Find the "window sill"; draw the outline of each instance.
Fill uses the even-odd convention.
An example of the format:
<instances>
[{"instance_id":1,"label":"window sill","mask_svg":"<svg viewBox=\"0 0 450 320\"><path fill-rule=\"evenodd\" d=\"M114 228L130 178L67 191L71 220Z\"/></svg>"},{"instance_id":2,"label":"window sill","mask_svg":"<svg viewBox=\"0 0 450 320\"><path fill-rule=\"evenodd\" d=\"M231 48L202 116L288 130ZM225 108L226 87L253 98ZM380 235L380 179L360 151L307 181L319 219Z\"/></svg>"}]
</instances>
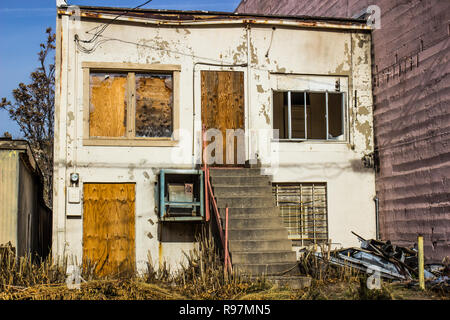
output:
<instances>
[{"instance_id":1,"label":"window sill","mask_svg":"<svg viewBox=\"0 0 450 320\"><path fill-rule=\"evenodd\" d=\"M315 143L313 144L324 143L326 144L331 143L349 143L345 140L331 140L333 139L326 140L316 139L318 140L312 139L307 140L303 139L272 139L271 142L286 143Z\"/></svg>"},{"instance_id":2,"label":"window sill","mask_svg":"<svg viewBox=\"0 0 450 320\"><path fill-rule=\"evenodd\" d=\"M116 138L112 139L108 138L92 138L88 139L83 139L83 146L104 146L127 147L172 147L178 145L178 141L173 140L170 138L143 138L139 139L139 138L132 139L122 138L124 139Z\"/></svg>"}]
</instances>

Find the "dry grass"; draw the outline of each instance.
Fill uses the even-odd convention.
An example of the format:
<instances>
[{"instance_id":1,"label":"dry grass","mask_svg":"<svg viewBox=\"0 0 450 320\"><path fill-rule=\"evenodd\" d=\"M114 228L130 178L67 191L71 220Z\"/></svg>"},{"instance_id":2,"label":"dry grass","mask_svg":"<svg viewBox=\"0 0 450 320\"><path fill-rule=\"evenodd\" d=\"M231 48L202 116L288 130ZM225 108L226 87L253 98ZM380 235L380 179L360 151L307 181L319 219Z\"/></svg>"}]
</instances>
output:
<instances>
[{"instance_id":1,"label":"dry grass","mask_svg":"<svg viewBox=\"0 0 450 320\"><path fill-rule=\"evenodd\" d=\"M64 283L66 277L65 273L66 267L66 263L58 264L53 261L51 257L44 260L33 259L29 256L17 258L11 247L7 246L0 251L0 293L14 287L29 287L37 285L48 285Z\"/></svg>"},{"instance_id":2,"label":"dry grass","mask_svg":"<svg viewBox=\"0 0 450 320\"><path fill-rule=\"evenodd\" d=\"M198 246L188 253L185 253L187 264L181 266L178 272L172 274L165 264L159 268L155 268L149 261L147 272L144 277L145 282L158 282L167 286L171 285L179 293L191 299L206 299L210 300L221 299L237 299L241 296L253 291L268 287L269 285L264 278L250 279L235 272L224 272L224 265L214 241L210 235L208 235L203 231L201 237L197 239Z\"/></svg>"},{"instance_id":3,"label":"dry grass","mask_svg":"<svg viewBox=\"0 0 450 320\"><path fill-rule=\"evenodd\" d=\"M300 272L313 278L311 287L295 290L285 287L275 287L264 278L250 279L235 272L228 274L224 273L223 262L213 240L203 233L197 248L186 254L187 264L182 266L177 272L171 272L166 264L155 269L149 256L147 272L143 275L117 279L98 279L92 272L92 268L86 267L82 274L84 280L79 289L69 289L65 282L67 261L54 262L51 258L42 261L34 262L29 257L17 259L12 251L4 250L0 251L0 300L154 300L201 299L214 300L224 299L239 300L358 300L437 299L449 299L448 294L429 290L423 291L402 284L383 281L381 290L368 290L366 285L367 275L349 268L333 266L325 260L318 259L309 251L305 252L299 265Z\"/></svg>"}]
</instances>

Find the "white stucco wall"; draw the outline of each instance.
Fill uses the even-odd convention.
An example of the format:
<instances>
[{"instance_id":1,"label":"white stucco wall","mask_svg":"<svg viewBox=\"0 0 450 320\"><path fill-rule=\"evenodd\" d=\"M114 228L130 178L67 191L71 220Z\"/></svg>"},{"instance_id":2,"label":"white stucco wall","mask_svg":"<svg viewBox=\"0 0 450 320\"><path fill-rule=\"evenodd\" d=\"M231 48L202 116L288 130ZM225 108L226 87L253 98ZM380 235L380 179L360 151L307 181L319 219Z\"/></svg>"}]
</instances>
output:
<instances>
[{"instance_id":1,"label":"white stucco wall","mask_svg":"<svg viewBox=\"0 0 450 320\"><path fill-rule=\"evenodd\" d=\"M274 30L269 26L218 25L181 27L121 22L113 23L102 33L101 40L106 40L91 55L77 51L74 40L75 32L83 39L91 38L84 32L100 25L89 18L76 23L66 15L61 15L57 24L57 49L55 151L53 251L55 255L70 254L82 261L82 204L68 204L66 193L70 173L77 172L80 176L80 191L85 182L128 182L136 184L136 260L138 270L144 270L149 251L155 263L165 260L173 265L183 258L181 250L189 251L193 243L159 243L157 235L158 219L155 208L153 187L159 168L192 168L199 158L201 118L200 70L232 70L244 72L245 94L245 129L272 129L272 89L303 89L334 90L335 81L340 78L342 91L346 93L346 142L274 142L272 150L277 150L278 163L268 163L274 152L258 151L274 182L326 182L328 191L329 238L338 246L357 246L358 242L351 230L367 238L375 238L375 210L372 198L375 194L374 170L362 168L361 157L373 150L370 42L370 34L308 28L290 28L279 26ZM81 66L82 62L118 62L148 64L156 63L181 65L180 80L180 140L176 147L141 147L83 146L83 111L87 106L83 105L83 75ZM224 68L199 64L199 62L221 64L250 64L246 67ZM247 157L258 149L247 141ZM66 215L79 216L68 220ZM355 89L358 97L355 106ZM196 132L193 149L193 132Z\"/></svg>"}]
</instances>

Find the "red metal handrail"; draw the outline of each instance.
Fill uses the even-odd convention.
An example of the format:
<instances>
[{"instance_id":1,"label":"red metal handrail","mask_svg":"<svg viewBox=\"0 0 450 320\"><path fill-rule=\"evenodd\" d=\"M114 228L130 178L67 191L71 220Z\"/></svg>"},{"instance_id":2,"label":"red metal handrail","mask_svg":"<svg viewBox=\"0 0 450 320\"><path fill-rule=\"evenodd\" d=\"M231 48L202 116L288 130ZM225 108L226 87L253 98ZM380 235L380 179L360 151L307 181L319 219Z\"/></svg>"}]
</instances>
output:
<instances>
[{"instance_id":1,"label":"red metal handrail","mask_svg":"<svg viewBox=\"0 0 450 320\"><path fill-rule=\"evenodd\" d=\"M232 266L231 259L229 254L228 245L228 207L226 207L225 216L225 236L224 234L221 222L220 214L217 205L212 188L210 181L210 170L207 164L206 149L206 130L203 124L202 131L202 146L203 164L203 168L205 180L205 215L206 221L210 221L210 213L209 198L210 196L215 215L215 219L218 227L219 233L224 250L224 272L232 271Z\"/></svg>"}]
</instances>

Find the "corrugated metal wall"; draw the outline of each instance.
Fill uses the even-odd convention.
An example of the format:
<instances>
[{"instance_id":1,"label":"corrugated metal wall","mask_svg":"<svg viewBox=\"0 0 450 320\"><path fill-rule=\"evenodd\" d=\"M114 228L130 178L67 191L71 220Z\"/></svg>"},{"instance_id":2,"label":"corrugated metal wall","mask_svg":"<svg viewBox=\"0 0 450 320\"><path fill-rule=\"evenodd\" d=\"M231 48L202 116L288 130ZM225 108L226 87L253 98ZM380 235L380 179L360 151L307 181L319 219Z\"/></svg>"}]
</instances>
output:
<instances>
[{"instance_id":1,"label":"corrugated metal wall","mask_svg":"<svg viewBox=\"0 0 450 320\"><path fill-rule=\"evenodd\" d=\"M21 256L37 251L37 242L34 238L34 233L39 230L38 223L38 211L37 192L38 185L34 179L34 175L31 173L22 160L19 163L19 182L18 201L17 220L18 238L17 253Z\"/></svg>"},{"instance_id":2,"label":"corrugated metal wall","mask_svg":"<svg viewBox=\"0 0 450 320\"><path fill-rule=\"evenodd\" d=\"M271 14L351 17L373 4L379 6L381 11L381 29L373 31L373 74L375 110L374 115L375 137L380 156L380 171L377 175L377 191L380 201L380 234L383 239L390 239L400 245L412 245L420 232L424 237L425 252L428 262L437 262L445 256L450 256L450 110L449 106L450 88L449 72L450 40L450 1L434 0L421 1L415 0L396 1L386 0L243 0L236 12Z\"/></svg>"},{"instance_id":3,"label":"corrugated metal wall","mask_svg":"<svg viewBox=\"0 0 450 320\"><path fill-rule=\"evenodd\" d=\"M52 239L52 213L50 209L46 207L42 198L42 184L33 168L29 167L28 154L23 150L0 149L0 245L10 242L15 249L18 255L33 254L37 253L41 257L45 257L48 255Z\"/></svg>"},{"instance_id":4,"label":"corrugated metal wall","mask_svg":"<svg viewBox=\"0 0 450 320\"><path fill-rule=\"evenodd\" d=\"M17 228L18 186L19 168L18 163L19 151L11 150L0 150L0 244L4 244L10 241L13 246L17 249Z\"/></svg>"}]
</instances>

